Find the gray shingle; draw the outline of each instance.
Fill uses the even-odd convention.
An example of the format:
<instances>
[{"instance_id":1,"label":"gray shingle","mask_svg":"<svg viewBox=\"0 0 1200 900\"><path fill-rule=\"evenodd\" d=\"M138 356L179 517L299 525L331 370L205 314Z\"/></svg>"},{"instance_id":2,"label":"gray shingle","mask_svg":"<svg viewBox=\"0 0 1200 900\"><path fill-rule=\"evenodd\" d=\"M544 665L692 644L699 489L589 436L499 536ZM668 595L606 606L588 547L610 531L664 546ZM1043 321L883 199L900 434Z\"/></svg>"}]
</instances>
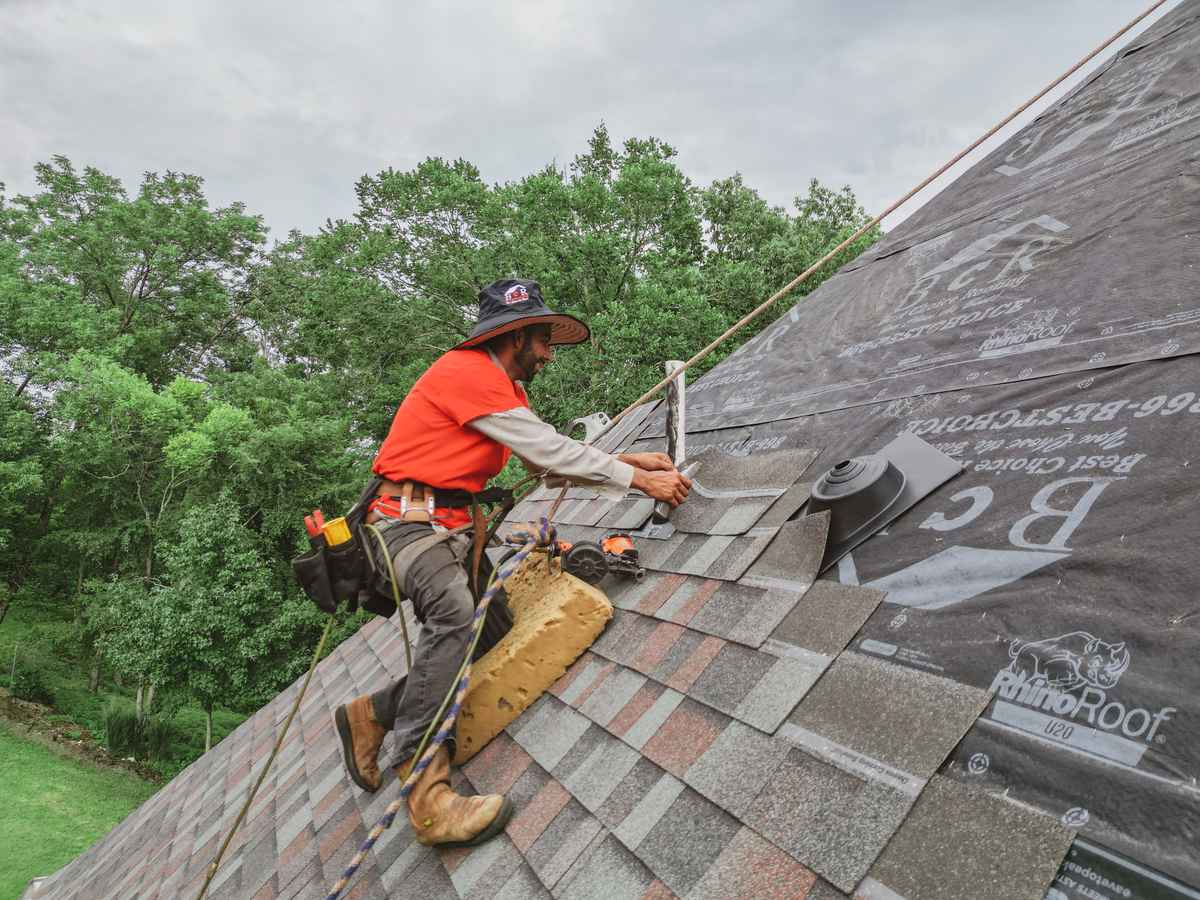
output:
<instances>
[{"instance_id":1,"label":"gray shingle","mask_svg":"<svg viewBox=\"0 0 1200 900\"><path fill-rule=\"evenodd\" d=\"M643 799L662 776L662 769L640 755L633 767L612 791L596 813L599 820L610 830L616 829Z\"/></svg>"},{"instance_id":2,"label":"gray shingle","mask_svg":"<svg viewBox=\"0 0 1200 900\"><path fill-rule=\"evenodd\" d=\"M839 890L832 885L822 879L818 879L818 881L814 884L805 898L805 900L850 900L850 895Z\"/></svg>"},{"instance_id":3,"label":"gray shingle","mask_svg":"<svg viewBox=\"0 0 1200 900\"><path fill-rule=\"evenodd\" d=\"M668 773L654 767L660 774L615 829L614 834L628 847L635 851L646 836L658 823L685 788L683 783Z\"/></svg>"},{"instance_id":4,"label":"gray shingle","mask_svg":"<svg viewBox=\"0 0 1200 900\"><path fill-rule=\"evenodd\" d=\"M764 787L790 750L790 746L781 740L768 736L738 721L732 721L686 772L684 779L689 786L730 813L740 818L753 800Z\"/></svg>"},{"instance_id":5,"label":"gray shingle","mask_svg":"<svg viewBox=\"0 0 1200 900\"><path fill-rule=\"evenodd\" d=\"M772 642L779 642L834 656L842 651L886 596L884 592L857 586L845 585L831 581L817 581L790 610L770 636Z\"/></svg>"},{"instance_id":6,"label":"gray shingle","mask_svg":"<svg viewBox=\"0 0 1200 900\"><path fill-rule=\"evenodd\" d=\"M507 836L502 834L477 847L472 848L450 872L452 884L462 900L490 900L499 885L503 885L523 864L522 856Z\"/></svg>"},{"instance_id":7,"label":"gray shingle","mask_svg":"<svg viewBox=\"0 0 1200 900\"><path fill-rule=\"evenodd\" d=\"M666 540L642 540L639 545L643 565L652 570L694 575L731 581L737 581L763 551L778 529L757 527L739 536L713 536L678 533Z\"/></svg>"},{"instance_id":8,"label":"gray shingle","mask_svg":"<svg viewBox=\"0 0 1200 900\"><path fill-rule=\"evenodd\" d=\"M739 579L743 583L759 587L779 589L799 594L808 590L817 577L824 552L829 523L828 511L784 523L760 555Z\"/></svg>"},{"instance_id":9,"label":"gray shingle","mask_svg":"<svg viewBox=\"0 0 1200 900\"><path fill-rule=\"evenodd\" d=\"M589 720L547 693L510 726L512 736L539 765L551 771L561 760L588 728Z\"/></svg>"},{"instance_id":10,"label":"gray shingle","mask_svg":"<svg viewBox=\"0 0 1200 900\"><path fill-rule=\"evenodd\" d=\"M756 648L763 644L800 598L800 594L779 590L768 590L738 583L722 582L713 596L686 623L689 628Z\"/></svg>"},{"instance_id":11,"label":"gray shingle","mask_svg":"<svg viewBox=\"0 0 1200 900\"><path fill-rule=\"evenodd\" d=\"M555 896L567 900L609 900L640 897L654 880L652 875L641 862L612 835L605 832L585 858L580 860L555 892Z\"/></svg>"},{"instance_id":12,"label":"gray shingle","mask_svg":"<svg viewBox=\"0 0 1200 900\"><path fill-rule=\"evenodd\" d=\"M815 687L804 698L789 719L791 723L922 778L930 777L987 705L990 693L951 680L851 652L841 654Z\"/></svg>"},{"instance_id":13,"label":"gray shingle","mask_svg":"<svg viewBox=\"0 0 1200 900\"><path fill-rule=\"evenodd\" d=\"M569 705L574 705L580 696L593 682L605 665L604 661L593 656L584 663L582 669L567 688L558 696L561 701Z\"/></svg>"},{"instance_id":14,"label":"gray shingle","mask_svg":"<svg viewBox=\"0 0 1200 900\"><path fill-rule=\"evenodd\" d=\"M695 613L696 602L707 603L705 599L696 600L700 595L710 590L708 586L716 583L693 577L688 577L679 587L672 592L666 600L654 613L656 618L681 624L686 624Z\"/></svg>"},{"instance_id":15,"label":"gray shingle","mask_svg":"<svg viewBox=\"0 0 1200 900\"><path fill-rule=\"evenodd\" d=\"M572 800L555 817L525 854L526 860L541 880L551 891L602 830L600 822L577 802Z\"/></svg>"},{"instance_id":16,"label":"gray shingle","mask_svg":"<svg viewBox=\"0 0 1200 900\"><path fill-rule=\"evenodd\" d=\"M551 896L528 865L522 865L501 887L491 900L548 900Z\"/></svg>"},{"instance_id":17,"label":"gray shingle","mask_svg":"<svg viewBox=\"0 0 1200 900\"><path fill-rule=\"evenodd\" d=\"M913 801L910 797L842 771L799 750L792 750L777 770L768 788L763 790L747 811L745 822L807 867L822 875L843 891L851 891L867 871L903 819Z\"/></svg>"},{"instance_id":18,"label":"gray shingle","mask_svg":"<svg viewBox=\"0 0 1200 900\"><path fill-rule=\"evenodd\" d=\"M619 665L596 687L588 698L580 707L580 712L600 725L606 725L629 701L646 682L645 676Z\"/></svg>"},{"instance_id":19,"label":"gray shingle","mask_svg":"<svg viewBox=\"0 0 1200 900\"><path fill-rule=\"evenodd\" d=\"M686 788L634 850L638 858L678 896L685 896L715 861L741 827L737 821L694 791Z\"/></svg>"},{"instance_id":20,"label":"gray shingle","mask_svg":"<svg viewBox=\"0 0 1200 900\"><path fill-rule=\"evenodd\" d=\"M666 683L672 674L689 660L700 645L705 639L704 635L686 629L671 646L657 666L648 674L661 683Z\"/></svg>"},{"instance_id":21,"label":"gray shingle","mask_svg":"<svg viewBox=\"0 0 1200 900\"><path fill-rule=\"evenodd\" d=\"M697 477L706 487L721 491L753 491L771 488L783 490L791 486L817 458L817 450L801 448L791 448L744 455L727 454L713 446L689 458L688 463L698 463Z\"/></svg>"},{"instance_id":22,"label":"gray shingle","mask_svg":"<svg viewBox=\"0 0 1200 900\"><path fill-rule=\"evenodd\" d=\"M607 736L598 742L586 759L568 776L562 779L563 784L583 806L594 813L601 808L616 787L629 773L640 757L638 753L617 739Z\"/></svg>"},{"instance_id":23,"label":"gray shingle","mask_svg":"<svg viewBox=\"0 0 1200 900\"><path fill-rule=\"evenodd\" d=\"M777 661L774 657L736 644L726 644L689 689L688 696L732 715L739 705L767 673Z\"/></svg>"},{"instance_id":24,"label":"gray shingle","mask_svg":"<svg viewBox=\"0 0 1200 900\"><path fill-rule=\"evenodd\" d=\"M666 688L650 707L623 735L624 742L637 749L641 749L671 715L684 699L684 695L670 688Z\"/></svg>"},{"instance_id":25,"label":"gray shingle","mask_svg":"<svg viewBox=\"0 0 1200 900\"><path fill-rule=\"evenodd\" d=\"M811 482L800 482L789 487L785 493L778 498L759 520L759 527L781 526L809 501L811 494Z\"/></svg>"},{"instance_id":26,"label":"gray shingle","mask_svg":"<svg viewBox=\"0 0 1200 900\"><path fill-rule=\"evenodd\" d=\"M968 896L982 900L1043 900L1075 835L1051 817L1007 801L982 790L941 777L934 777L891 842L871 869L866 897L876 897L883 893L874 886L883 886L901 896L953 900ZM953 860L953 865L931 865L933 860Z\"/></svg>"},{"instance_id":27,"label":"gray shingle","mask_svg":"<svg viewBox=\"0 0 1200 900\"><path fill-rule=\"evenodd\" d=\"M779 658L731 714L737 718L767 733L773 733L820 678L825 666L824 658L804 656Z\"/></svg>"},{"instance_id":28,"label":"gray shingle","mask_svg":"<svg viewBox=\"0 0 1200 900\"><path fill-rule=\"evenodd\" d=\"M619 530L633 530L642 526L652 515L655 501L639 494L627 497L616 504L601 517L597 523L601 528Z\"/></svg>"}]
</instances>

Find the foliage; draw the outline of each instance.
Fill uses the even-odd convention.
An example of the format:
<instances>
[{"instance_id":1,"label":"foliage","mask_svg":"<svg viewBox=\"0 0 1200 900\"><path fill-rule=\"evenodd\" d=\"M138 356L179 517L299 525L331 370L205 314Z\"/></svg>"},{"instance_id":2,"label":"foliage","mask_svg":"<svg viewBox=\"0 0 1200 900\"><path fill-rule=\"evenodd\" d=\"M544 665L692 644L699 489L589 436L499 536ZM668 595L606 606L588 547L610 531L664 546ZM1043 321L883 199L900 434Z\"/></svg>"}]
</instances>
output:
<instances>
[{"instance_id":1,"label":"foliage","mask_svg":"<svg viewBox=\"0 0 1200 900\"><path fill-rule=\"evenodd\" d=\"M309 234L294 232L268 249L262 221L238 204L212 209L196 175L148 173L134 192L106 173L58 157L37 166L34 194L0 198L0 492L0 614L33 602L51 604L57 637L38 641L56 697L94 727L105 720L103 696L154 692L193 742L205 719L194 709L251 711L302 672L323 621L297 589L287 561L305 547L300 518L314 507L341 511L356 497L399 401L428 365L470 330L478 289L494 278L517 274L538 279L550 304L591 323L591 341L566 351L529 387L534 409L556 426L599 409L615 414L659 379L664 359L687 358L867 220L851 192L814 183L787 209L770 205L739 174L698 187L681 171L673 146L653 136L616 143L602 124L569 164L545 166L518 180L489 185L469 161L428 158L409 170L386 169L357 181L355 213ZM878 236L871 232L800 288L797 300ZM697 376L784 311L768 313L698 367ZM84 688L92 667L124 684ZM353 632L362 616L338 624L335 639Z\"/></svg>"},{"instance_id":2,"label":"foliage","mask_svg":"<svg viewBox=\"0 0 1200 900\"><path fill-rule=\"evenodd\" d=\"M146 716L139 718L134 705L127 701L113 700L104 709L104 731L106 748L115 755L147 760L163 760L169 756L179 737L176 729L169 719L156 716Z\"/></svg>"},{"instance_id":3,"label":"foliage","mask_svg":"<svg viewBox=\"0 0 1200 900\"><path fill-rule=\"evenodd\" d=\"M11 675L9 682L10 693L16 698L49 706L53 705L55 701L54 695L47 682L45 674L39 668L18 668Z\"/></svg>"}]
</instances>

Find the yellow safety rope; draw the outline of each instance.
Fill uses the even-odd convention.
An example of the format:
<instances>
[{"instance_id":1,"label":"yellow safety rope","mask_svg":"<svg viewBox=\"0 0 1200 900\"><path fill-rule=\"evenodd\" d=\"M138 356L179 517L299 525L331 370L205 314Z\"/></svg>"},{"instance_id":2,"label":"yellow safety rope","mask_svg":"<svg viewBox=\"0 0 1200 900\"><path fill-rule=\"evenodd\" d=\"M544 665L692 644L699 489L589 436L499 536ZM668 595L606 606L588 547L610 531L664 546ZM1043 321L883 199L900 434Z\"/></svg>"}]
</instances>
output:
<instances>
[{"instance_id":1,"label":"yellow safety rope","mask_svg":"<svg viewBox=\"0 0 1200 900\"><path fill-rule=\"evenodd\" d=\"M786 296L838 254L881 222L885 218L943 174L1087 63L1167 1L1158 0L1148 8L970 144L905 194L802 272L699 351L678 368L651 388L610 421L597 437L606 433L634 409L653 397L673 380L707 356L728 338L756 319L779 300Z\"/></svg>"},{"instance_id":2,"label":"yellow safety rope","mask_svg":"<svg viewBox=\"0 0 1200 900\"><path fill-rule=\"evenodd\" d=\"M218 869L220 863L233 837L240 826L280 749L295 716L302 702L329 634L336 619L331 614L315 650L305 679L269 757L255 782L234 823L209 866L205 880L195 900L203 900L206 893Z\"/></svg>"}]
</instances>

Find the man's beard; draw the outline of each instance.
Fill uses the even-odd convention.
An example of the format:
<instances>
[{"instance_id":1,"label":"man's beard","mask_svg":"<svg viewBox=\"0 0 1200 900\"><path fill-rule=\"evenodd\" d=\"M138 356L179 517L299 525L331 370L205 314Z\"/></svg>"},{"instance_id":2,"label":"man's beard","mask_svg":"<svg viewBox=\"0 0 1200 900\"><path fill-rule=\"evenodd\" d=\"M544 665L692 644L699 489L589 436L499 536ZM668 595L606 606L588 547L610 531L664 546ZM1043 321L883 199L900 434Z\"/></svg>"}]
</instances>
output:
<instances>
[{"instance_id":1,"label":"man's beard","mask_svg":"<svg viewBox=\"0 0 1200 900\"><path fill-rule=\"evenodd\" d=\"M539 361L535 353L529 349L523 348L517 352L516 361L518 367L522 373L521 381L527 384L531 382L537 374Z\"/></svg>"}]
</instances>

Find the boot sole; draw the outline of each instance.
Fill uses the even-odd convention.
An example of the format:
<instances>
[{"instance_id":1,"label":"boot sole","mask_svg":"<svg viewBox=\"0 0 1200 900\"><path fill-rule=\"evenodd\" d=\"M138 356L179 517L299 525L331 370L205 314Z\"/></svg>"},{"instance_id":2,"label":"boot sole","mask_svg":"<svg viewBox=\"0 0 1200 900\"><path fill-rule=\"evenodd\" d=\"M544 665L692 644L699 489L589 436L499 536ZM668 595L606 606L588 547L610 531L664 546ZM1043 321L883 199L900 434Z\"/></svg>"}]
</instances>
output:
<instances>
[{"instance_id":1,"label":"boot sole","mask_svg":"<svg viewBox=\"0 0 1200 900\"><path fill-rule=\"evenodd\" d=\"M509 798L505 797L501 808L491 823L482 831L472 839L465 841L455 841L439 843L433 846L447 849L473 847L486 842L499 834L505 827L512 816L514 809L513 803Z\"/></svg>"},{"instance_id":2,"label":"boot sole","mask_svg":"<svg viewBox=\"0 0 1200 900\"><path fill-rule=\"evenodd\" d=\"M363 778L354 760L352 734L344 706L339 706L334 711L332 715L334 726L340 738L343 754L344 765L352 781L361 789L370 793L374 793L378 790L378 786L371 786Z\"/></svg>"}]
</instances>

